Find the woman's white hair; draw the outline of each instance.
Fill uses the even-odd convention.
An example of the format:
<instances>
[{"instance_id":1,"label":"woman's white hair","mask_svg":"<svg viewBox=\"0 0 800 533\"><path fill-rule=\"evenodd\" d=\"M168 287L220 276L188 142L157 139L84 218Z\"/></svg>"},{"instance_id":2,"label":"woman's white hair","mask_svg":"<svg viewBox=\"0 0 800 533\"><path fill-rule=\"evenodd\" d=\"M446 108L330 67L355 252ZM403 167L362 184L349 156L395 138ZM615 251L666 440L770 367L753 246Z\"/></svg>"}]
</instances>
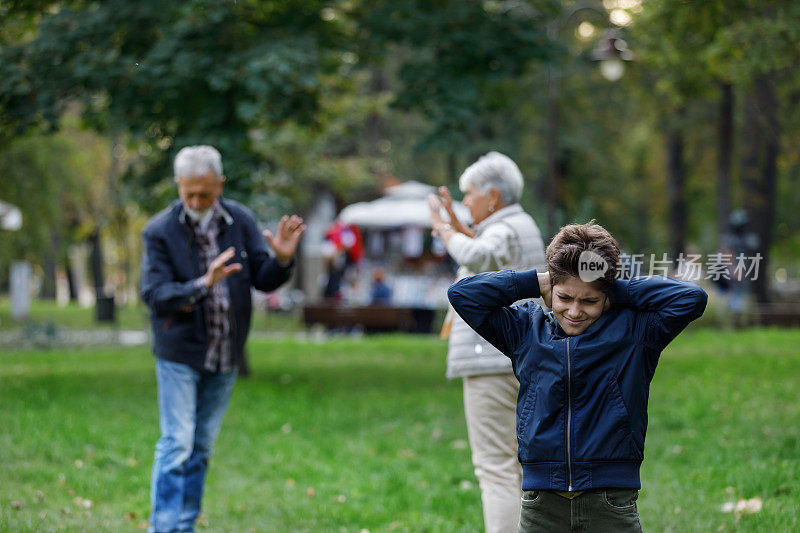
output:
<instances>
[{"instance_id":1,"label":"woman's white hair","mask_svg":"<svg viewBox=\"0 0 800 533\"><path fill-rule=\"evenodd\" d=\"M465 193L470 186L474 186L483 194L487 194L493 187L498 189L504 206L516 203L520 200L524 183L522 174L515 162L509 157L498 152L492 151L482 156L463 172L459 180L459 189Z\"/></svg>"},{"instance_id":2,"label":"woman's white hair","mask_svg":"<svg viewBox=\"0 0 800 533\"><path fill-rule=\"evenodd\" d=\"M181 178L186 178L190 179L202 176L206 174L210 171L214 173L219 180L223 178L221 155L218 150L211 146L207 145L196 145L182 148L175 157L174 162L174 177L175 181Z\"/></svg>"}]
</instances>

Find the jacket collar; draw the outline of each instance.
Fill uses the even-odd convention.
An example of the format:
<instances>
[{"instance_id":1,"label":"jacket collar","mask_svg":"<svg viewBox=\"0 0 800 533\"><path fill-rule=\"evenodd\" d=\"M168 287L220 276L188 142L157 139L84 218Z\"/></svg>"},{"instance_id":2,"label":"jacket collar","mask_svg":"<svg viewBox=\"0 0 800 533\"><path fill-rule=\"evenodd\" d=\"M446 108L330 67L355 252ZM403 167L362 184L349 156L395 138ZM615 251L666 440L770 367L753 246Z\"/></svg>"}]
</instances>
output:
<instances>
[{"instance_id":1,"label":"jacket collar","mask_svg":"<svg viewBox=\"0 0 800 533\"><path fill-rule=\"evenodd\" d=\"M515 203L504 207L488 216L488 217L475 226L476 233L480 233L488 226L496 222L515 214L522 213L523 209L519 203Z\"/></svg>"},{"instance_id":2,"label":"jacket collar","mask_svg":"<svg viewBox=\"0 0 800 533\"><path fill-rule=\"evenodd\" d=\"M224 205L224 201L222 198L218 198L212 208L216 212L215 214L221 218L223 222L229 226L233 224L233 219L228 210ZM183 203L180 199L176 201L176 206L179 208L178 213L178 219L181 224L186 225L188 224L188 215Z\"/></svg>"}]
</instances>

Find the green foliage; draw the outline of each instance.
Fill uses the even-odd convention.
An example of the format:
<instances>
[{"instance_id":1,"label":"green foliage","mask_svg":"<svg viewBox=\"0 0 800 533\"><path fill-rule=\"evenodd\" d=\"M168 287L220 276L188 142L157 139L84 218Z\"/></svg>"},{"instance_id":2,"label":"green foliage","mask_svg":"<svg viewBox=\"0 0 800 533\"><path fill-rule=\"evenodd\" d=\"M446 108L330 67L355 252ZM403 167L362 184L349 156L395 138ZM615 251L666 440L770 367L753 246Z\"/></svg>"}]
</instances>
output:
<instances>
[{"instance_id":1,"label":"green foliage","mask_svg":"<svg viewBox=\"0 0 800 533\"><path fill-rule=\"evenodd\" d=\"M644 2L533 0L518 2L312 0L42 1L0 3L0 147L6 150L23 129L58 126L65 111L80 113L85 126L121 141L125 149L120 189L125 210L138 203L140 215L154 212L176 197L170 164L177 148L203 142L219 146L229 180L225 193L249 204L265 219L309 206L318 190L333 191L341 205L374 196L387 175L452 186L459 173L480 154L499 149L517 160L527 180L522 205L543 223L542 183L549 149L548 110L557 102L558 223L595 218L613 231L627 247L639 251L663 251L672 227L667 211L664 131L683 130L686 148L689 243L708 253L718 247L715 222L717 83L733 84L736 128L742 122L742 102L756 78L768 73L776 84L781 132L775 248L778 260L798 272L797 168L800 79L799 71L800 3L775 0L648 0ZM622 79L610 83L600 76L591 52L609 24L610 5L629 5L633 23L615 29L635 54ZM744 204L738 167L745 140L734 138L733 208ZM40 253L46 230L39 228L37 237L19 235L12 245L33 257ZM591 22L597 31L588 38L576 33L581 22ZM548 95L548 75L556 74L557 96ZM104 147L81 157L106 159ZM53 187L44 181L37 186L44 198ZM99 169L84 179L106 182ZM120 226L130 219L109 214Z\"/></svg>"},{"instance_id":2,"label":"green foliage","mask_svg":"<svg viewBox=\"0 0 800 533\"><path fill-rule=\"evenodd\" d=\"M366 51L381 60L380 50L397 46L402 50L403 60L398 73L399 88L394 104L398 109L419 111L431 121L430 133L420 141L421 147L440 150L446 153L472 153L476 141L494 135L486 135L487 124L497 110L511 110L525 98L504 82L523 75L533 63L545 60L552 52L553 45L545 32L546 21L557 14L557 2L545 1L534 2L535 7L520 4L516 10L500 2L420 1L408 0L365 3L357 16L366 38Z\"/></svg>"},{"instance_id":3,"label":"green foliage","mask_svg":"<svg viewBox=\"0 0 800 533\"><path fill-rule=\"evenodd\" d=\"M42 121L54 127L66 105L79 100L86 121L98 128L125 128L135 140L147 142L153 149L150 174L144 184L151 184L167 174L169 155L184 145L202 143L215 144L223 153L233 189L248 192L249 177L260 164L250 144L249 129L257 122L279 123L287 119L313 125L318 107L319 75L336 66L335 52L343 36L338 22L324 20L319 13L328 3L320 1L224 1L153 1L135 2L117 1L65 4L42 14L34 40L0 48L0 105L11 120L24 126Z\"/></svg>"},{"instance_id":4,"label":"green foliage","mask_svg":"<svg viewBox=\"0 0 800 533\"><path fill-rule=\"evenodd\" d=\"M4 232L4 245L0 250L0 264L7 266L8 261L25 259L34 261L52 251L54 241L64 246L72 240L78 240L94 228L103 202L101 194L92 178L107 169L109 149L103 139L90 135L69 131L55 136L46 136L34 134L16 139L0 153L0 198L19 207L23 216L23 227L15 232ZM105 161L101 155L105 151ZM18 255L21 250L26 255Z\"/></svg>"}]
</instances>

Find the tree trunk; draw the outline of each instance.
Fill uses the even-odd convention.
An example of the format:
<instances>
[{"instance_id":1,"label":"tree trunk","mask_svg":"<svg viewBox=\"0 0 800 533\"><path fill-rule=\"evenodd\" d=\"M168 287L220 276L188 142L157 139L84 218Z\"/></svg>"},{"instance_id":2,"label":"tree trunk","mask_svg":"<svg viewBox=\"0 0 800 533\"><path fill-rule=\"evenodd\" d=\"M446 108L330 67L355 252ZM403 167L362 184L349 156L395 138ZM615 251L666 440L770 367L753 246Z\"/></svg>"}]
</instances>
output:
<instances>
[{"instance_id":1,"label":"tree trunk","mask_svg":"<svg viewBox=\"0 0 800 533\"><path fill-rule=\"evenodd\" d=\"M684 138L680 121L685 111L681 109L676 113L679 118L679 123L671 126L667 136L667 192L669 208L669 244L670 260L676 261L685 248L687 228L687 212L685 196L685 190L686 168L684 160Z\"/></svg>"},{"instance_id":2,"label":"tree trunk","mask_svg":"<svg viewBox=\"0 0 800 533\"><path fill-rule=\"evenodd\" d=\"M718 158L717 181L717 223L719 240L730 232L731 194L731 176L733 132L733 103L734 99L732 85L728 83L720 83L720 113L718 127Z\"/></svg>"},{"instance_id":3,"label":"tree trunk","mask_svg":"<svg viewBox=\"0 0 800 533\"><path fill-rule=\"evenodd\" d=\"M769 300L768 293L767 272L772 235L771 231L774 220L775 193L776 187L776 162L778 151L777 103L771 77L767 75L758 78L745 103L745 131L743 137L743 151L742 172L744 192L744 204L747 211L751 230L755 237L755 251L762 255L758 276L751 279L753 291L758 302L765 302Z\"/></svg>"},{"instance_id":4,"label":"tree trunk","mask_svg":"<svg viewBox=\"0 0 800 533\"><path fill-rule=\"evenodd\" d=\"M90 259L91 270L96 296L99 299L105 297L104 263L99 231L95 230L89 237L89 241L91 246Z\"/></svg>"},{"instance_id":5,"label":"tree trunk","mask_svg":"<svg viewBox=\"0 0 800 533\"><path fill-rule=\"evenodd\" d=\"M69 302L76 302L78 299L78 294L77 285L75 281L74 273L72 267L69 255L64 253L64 263L66 276L68 284L69 296Z\"/></svg>"},{"instance_id":6,"label":"tree trunk","mask_svg":"<svg viewBox=\"0 0 800 533\"><path fill-rule=\"evenodd\" d=\"M43 280L42 289L40 295L41 299L55 300L56 296L56 281L57 259L59 256L59 249L60 243L58 237L55 232L51 232L50 241L50 246L44 258L43 265Z\"/></svg>"},{"instance_id":7,"label":"tree trunk","mask_svg":"<svg viewBox=\"0 0 800 533\"><path fill-rule=\"evenodd\" d=\"M752 286L757 302L769 302L768 282L769 251L772 243L777 181L777 159L779 151L780 132L777 116L777 99L772 74L759 76L745 101L745 123L742 139L743 143L742 180L744 191L744 206L747 211L751 229L756 237L757 245L755 251L761 254L757 277L751 276Z\"/></svg>"},{"instance_id":8,"label":"tree trunk","mask_svg":"<svg viewBox=\"0 0 800 533\"><path fill-rule=\"evenodd\" d=\"M644 150L638 150L635 155L634 175L636 180L635 184L639 200L635 202L633 208L635 220L633 231L634 239L633 243L627 243L627 253L631 254L647 250L651 245L651 239L649 233L650 217L647 202L646 202L648 187L645 176L647 175L646 162L648 155Z\"/></svg>"}]
</instances>

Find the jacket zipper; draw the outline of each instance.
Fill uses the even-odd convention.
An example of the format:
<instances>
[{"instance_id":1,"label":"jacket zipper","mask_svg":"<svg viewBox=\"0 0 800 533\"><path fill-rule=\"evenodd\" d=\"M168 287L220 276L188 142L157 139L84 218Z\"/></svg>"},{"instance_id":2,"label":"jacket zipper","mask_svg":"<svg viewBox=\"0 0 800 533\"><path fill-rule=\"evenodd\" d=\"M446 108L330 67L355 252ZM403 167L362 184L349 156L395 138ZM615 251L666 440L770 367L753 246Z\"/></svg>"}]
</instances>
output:
<instances>
[{"instance_id":1,"label":"jacket zipper","mask_svg":"<svg viewBox=\"0 0 800 533\"><path fill-rule=\"evenodd\" d=\"M570 360L569 337L566 340L567 368L568 386L568 408L567 431L567 453L569 477L568 491L573 491L573 476L571 450L571 421L572 417L571 394L571 365Z\"/></svg>"}]
</instances>

